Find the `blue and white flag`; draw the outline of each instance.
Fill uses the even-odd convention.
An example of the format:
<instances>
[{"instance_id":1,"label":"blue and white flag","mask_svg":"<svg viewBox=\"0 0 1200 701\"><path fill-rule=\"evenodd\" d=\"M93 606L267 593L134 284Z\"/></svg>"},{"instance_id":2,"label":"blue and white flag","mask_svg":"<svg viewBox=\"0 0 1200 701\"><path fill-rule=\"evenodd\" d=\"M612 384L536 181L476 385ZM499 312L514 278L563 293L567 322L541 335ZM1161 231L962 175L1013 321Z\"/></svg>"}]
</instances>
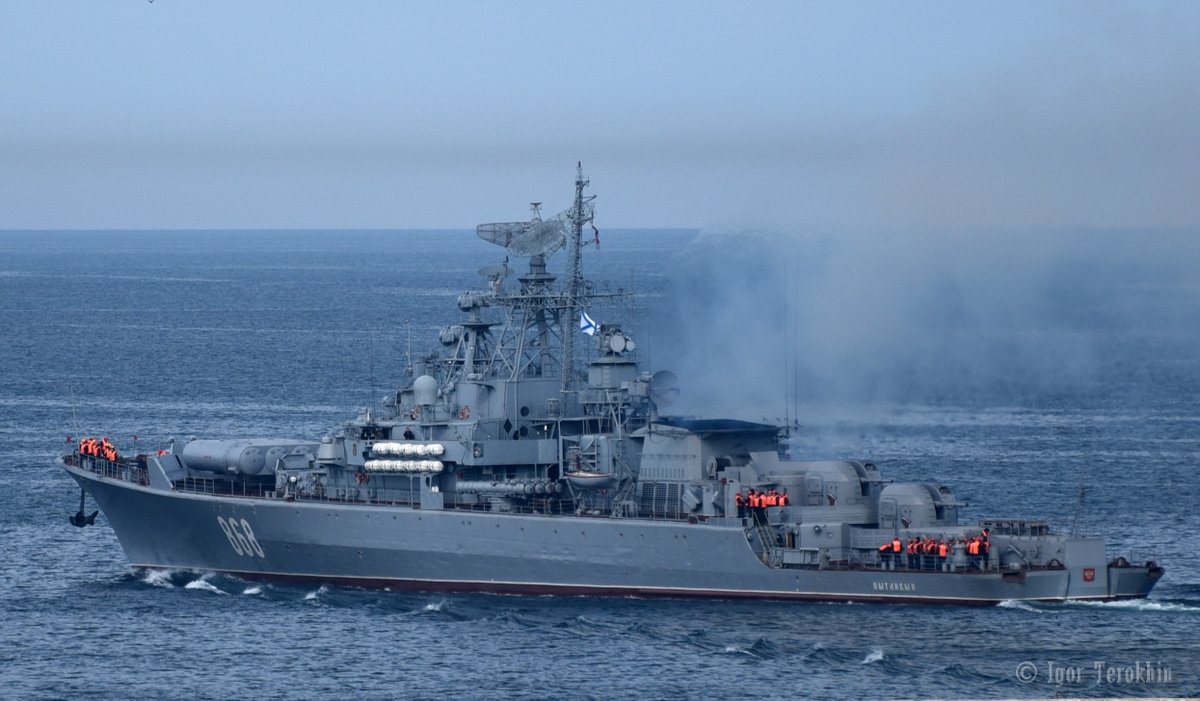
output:
<instances>
[{"instance_id":1,"label":"blue and white flag","mask_svg":"<svg viewBox=\"0 0 1200 701\"><path fill-rule=\"evenodd\" d=\"M584 333L588 334L589 336L594 335L598 328L595 322L586 312L581 310L580 315L580 330Z\"/></svg>"}]
</instances>

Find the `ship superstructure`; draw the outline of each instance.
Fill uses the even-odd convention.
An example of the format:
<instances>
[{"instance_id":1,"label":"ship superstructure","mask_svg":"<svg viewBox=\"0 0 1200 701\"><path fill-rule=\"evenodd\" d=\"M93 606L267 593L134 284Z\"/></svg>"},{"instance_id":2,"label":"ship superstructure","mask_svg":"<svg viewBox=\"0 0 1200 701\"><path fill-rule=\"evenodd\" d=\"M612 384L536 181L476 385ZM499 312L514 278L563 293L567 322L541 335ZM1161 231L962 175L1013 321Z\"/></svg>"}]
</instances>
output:
<instances>
[{"instance_id":1,"label":"ship superstructure","mask_svg":"<svg viewBox=\"0 0 1200 701\"><path fill-rule=\"evenodd\" d=\"M793 461L786 452L787 427L731 419L674 417L662 414L681 390L674 373L641 370L635 341L619 324L593 321L590 311L604 296L583 275L584 228L592 222L594 201L580 166L571 208L545 219L537 202L528 221L480 225L478 237L505 249L505 263L482 269L487 285L457 297L461 320L439 330L437 351L410 359L403 383L375 410L366 410L320 440L204 439L172 444L155 454L124 457L78 450L58 460L105 513L133 566L219 571L249 578L322 581L430 590L970 603L1145 597L1164 572L1154 562L1135 563L1108 554L1100 538L1055 533L1038 519L995 519L961 524L955 493L945 485L890 482L870 461ZM546 259L565 247L568 259L562 280L548 270ZM74 524L88 525L82 500ZM514 276L511 259L524 260L525 270Z\"/></svg>"}]
</instances>

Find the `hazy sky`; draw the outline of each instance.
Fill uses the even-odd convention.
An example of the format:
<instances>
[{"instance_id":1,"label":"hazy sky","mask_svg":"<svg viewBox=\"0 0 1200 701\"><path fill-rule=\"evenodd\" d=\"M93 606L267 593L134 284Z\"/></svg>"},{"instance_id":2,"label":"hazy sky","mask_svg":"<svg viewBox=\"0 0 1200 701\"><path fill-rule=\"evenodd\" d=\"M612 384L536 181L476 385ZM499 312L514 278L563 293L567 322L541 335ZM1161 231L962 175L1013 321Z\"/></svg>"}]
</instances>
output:
<instances>
[{"instance_id":1,"label":"hazy sky","mask_svg":"<svg viewBox=\"0 0 1200 701\"><path fill-rule=\"evenodd\" d=\"M0 11L0 228L470 227L483 221L519 218L532 198L555 211L569 204L575 162L581 158L599 196L597 222L603 226L818 226L823 228L1194 227L1200 213L1200 2L819 3L794 2L327 2L146 0L7 2Z\"/></svg>"}]
</instances>

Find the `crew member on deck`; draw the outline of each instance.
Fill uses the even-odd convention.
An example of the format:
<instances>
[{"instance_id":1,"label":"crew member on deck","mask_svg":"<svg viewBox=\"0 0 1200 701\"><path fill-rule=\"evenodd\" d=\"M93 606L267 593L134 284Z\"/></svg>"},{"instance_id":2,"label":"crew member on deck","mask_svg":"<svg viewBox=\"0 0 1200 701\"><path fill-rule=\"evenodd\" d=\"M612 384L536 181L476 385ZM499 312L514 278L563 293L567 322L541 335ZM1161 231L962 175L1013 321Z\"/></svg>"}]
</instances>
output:
<instances>
[{"instance_id":1,"label":"crew member on deck","mask_svg":"<svg viewBox=\"0 0 1200 701\"><path fill-rule=\"evenodd\" d=\"M754 487L749 490L748 502L751 516L755 521L757 523L760 519L761 497Z\"/></svg>"}]
</instances>

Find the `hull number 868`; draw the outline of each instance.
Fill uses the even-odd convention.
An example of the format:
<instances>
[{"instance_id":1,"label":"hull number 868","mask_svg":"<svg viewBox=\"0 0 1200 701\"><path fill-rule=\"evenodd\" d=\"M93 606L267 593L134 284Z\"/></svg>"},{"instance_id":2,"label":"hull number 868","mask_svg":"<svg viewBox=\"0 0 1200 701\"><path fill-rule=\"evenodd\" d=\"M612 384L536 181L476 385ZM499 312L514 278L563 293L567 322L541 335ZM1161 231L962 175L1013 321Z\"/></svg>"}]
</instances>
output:
<instances>
[{"instance_id":1,"label":"hull number 868","mask_svg":"<svg viewBox=\"0 0 1200 701\"><path fill-rule=\"evenodd\" d=\"M256 539L250 524L246 519L239 519L231 517L227 519L217 515L218 524L236 553L241 556L257 557L261 558L265 557L265 553Z\"/></svg>"}]
</instances>

